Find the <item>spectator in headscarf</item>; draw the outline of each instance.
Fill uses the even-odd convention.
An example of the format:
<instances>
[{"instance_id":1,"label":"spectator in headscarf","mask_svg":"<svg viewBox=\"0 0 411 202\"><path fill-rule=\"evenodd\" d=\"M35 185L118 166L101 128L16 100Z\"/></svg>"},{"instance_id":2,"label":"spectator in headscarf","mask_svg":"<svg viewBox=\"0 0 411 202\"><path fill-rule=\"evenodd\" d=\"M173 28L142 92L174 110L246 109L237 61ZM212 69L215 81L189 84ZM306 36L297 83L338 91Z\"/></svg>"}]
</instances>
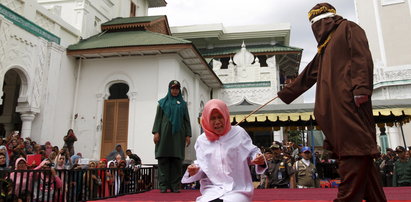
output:
<instances>
[{"instance_id":1,"label":"spectator in headscarf","mask_svg":"<svg viewBox=\"0 0 411 202\"><path fill-rule=\"evenodd\" d=\"M118 169L119 167L118 174L118 175L120 179L120 188L119 193L121 194L125 193L126 187L129 183L129 178L127 170L125 169L127 165L126 161L124 160L120 160L118 163Z\"/></svg>"},{"instance_id":2,"label":"spectator in headscarf","mask_svg":"<svg viewBox=\"0 0 411 202\"><path fill-rule=\"evenodd\" d=\"M109 178L108 182L109 186L109 189L110 195L116 195L119 193L120 189L120 178L118 177L118 173L116 169L114 168L117 168L116 163L114 160L110 160L112 161L108 161L108 168L110 168L109 173L108 171L107 175Z\"/></svg>"},{"instance_id":3,"label":"spectator in headscarf","mask_svg":"<svg viewBox=\"0 0 411 202\"><path fill-rule=\"evenodd\" d=\"M120 155L122 160L125 160L125 155L123 150L121 144L117 144L114 149L111 153L107 155L106 159L109 161L111 160L115 160L118 153Z\"/></svg>"},{"instance_id":4,"label":"spectator in headscarf","mask_svg":"<svg viewBox=\"0 0 411 202\"><path fill-rule=\"evenodd\" d=\"M96 169L97 167L97 163L93 161L90 161L88 165L88 169L86 173L84 173L83 178L83 182L85 182L87 190L86 195L89 195L90 192L93 198L97 197L97 191L99 186L101 186L101 179L99 179L98 174Z\"/></svg>"},{"instance_id":5,"label":"spectator in headscarf","mask_svg":"<svg viewBox=\"0 0 411 202\"><path fill-rule=\"evenodd\" d=\"M45 146L45 151L47 156L49 156L52 151L53 151L53 147L49 141L46 141Z\"/></svg>"},{"instance_id":6,"label":"spectator in headscarf","mask_svg":"<svg viewBox=\"0 0 411 202\"><path fill-rule=\"evenodd\" d=\"M66 136L64 136L64 140L65 144L64 146L66 146L68 150L69 154L69 156L71 156L75 154L74 147L74 142L77 141L77 138L74 133L72 129L69 129Z\"/></svg>"},{"instance_id":7,"label":"spectator in headscarf","mask_svg":"<svg viewBox=\"0 0 411 202\"><path fill-rule=\"evenodd\" d=\"M0 145L0 153L3 153L5 156L5 163L6 167L9 167L9 160L10 162L9 155L7 149L8 148L4 145Z\"/></svg>"},{"instance_id":8,"label":"spectator in headscarf","mask_svg":"<svg viewBox=\"0 0 411 202\"><path fill-rule=\"evenodd\" d=\"M34 144L33 147L33 154L40 154L41 149L41 145L39 144Z\"/></svg>"},{"instance_id":9,"label":"spectator in headscarf","mask_svg":"<svg viewBox=\"0 0 411 202\"><path fill-rule=\"evenodd\" d=\"M67 166L66 168L66 159L65 155L63 155L59 154L59 156L58 154L54 161L55 165L55 168L61 170L66 169L70 169L70 166Z\"/></svg>"},{"instance_id":10,"label":"spectator in headscarf","mask_svg":"<svg viewBox=\"0 0 411 202\"><path fill-rule=\"evenodd\" d=\"M98 175L102 182L102 184L98 189L98 196L101 197L108 197L109 195L109 189L107 177L107 171L103 169L107 168L107 159L103 158L102 160L101 158L98 164L98 168L102 170L98 170Z\"/></svg>"},{"instance_id":11,"label":"spectator in headscarf","mask_svg":"<svg viewBox=\"0 0 411 202\"><path fill-rule=\"evenodd\" d=\"M21 191L22 192L27 189L26 188L27 186L29 190L31 188L32 178L32 173L29 174L28 172L12 172L10 175L10 179L14 182L15 186L15 193L18 197ZM15 163L15 170L27 170L27 163L25 159L23 158L18 158ZM27 183L28 181L28 185Z\"/></svg>"},{"instance_id":12,"label":"spectator in headscarf","mask_svg":"<svg viewBox=\"0 0 411 202\"><path fill-rule=\"evenodd\" d=\"M33 191L35 201L36 199L40 200L43 199L43 194L45 201L49 200L49 201L53 200L53 196L54 194L57 200L59 196L58 195L53 193L57 190L55 189L60 189L63 185L61 178L57 175L56 170L51 166L53 166L51 162L47 159L45 159L34 170L47 170L38 174L37 173L37 178L35 178L34 182L35 184L36 182L34 191ZM39 195L37 195L37 191L39 188ZM50 196L50 198L47 197Z\"/></svg>"},{"instance_id":13,"label":"spectator in headscarf","mask_svg":"<svg viewBox=\"0 0 411 202\"><path fill-rule=\"evenodd\" d=\"M50 153L48 157L48 158L50 161L51 162L55 162L55 161L57 157L57 155L54 151Z\"/></svg>"},{"instance_id":14,"label":"spectator in headscarf","mask_svg":"<svg viewBox=\"0 0 411 202\"><path fill-rule=\"evenodd\" d=\"M9 169L6 163L6 155L4 153L0 153L0 170L7 170Z\"/></svg>"}]
</instances>

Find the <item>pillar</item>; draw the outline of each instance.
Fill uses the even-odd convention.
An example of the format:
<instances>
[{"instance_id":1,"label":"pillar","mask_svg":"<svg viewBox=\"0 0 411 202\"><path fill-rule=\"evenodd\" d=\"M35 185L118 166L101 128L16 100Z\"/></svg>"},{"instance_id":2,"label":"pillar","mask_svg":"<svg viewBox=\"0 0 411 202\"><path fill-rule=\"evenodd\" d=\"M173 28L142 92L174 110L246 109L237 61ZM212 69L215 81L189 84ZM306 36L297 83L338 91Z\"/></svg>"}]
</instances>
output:
<instances>
[{"instance_id":1,"label":"pillar","mask_svg":"<svg viewBox=\"0 0 411 202\"><path fill-rule=\"evenodd\" d=\"M31 135L32 123L35 117L35 113L33 112L21 112L21 115L20 115L22 122L21 137L23 138L30 137Z\"/></svg>"}]
</instances>

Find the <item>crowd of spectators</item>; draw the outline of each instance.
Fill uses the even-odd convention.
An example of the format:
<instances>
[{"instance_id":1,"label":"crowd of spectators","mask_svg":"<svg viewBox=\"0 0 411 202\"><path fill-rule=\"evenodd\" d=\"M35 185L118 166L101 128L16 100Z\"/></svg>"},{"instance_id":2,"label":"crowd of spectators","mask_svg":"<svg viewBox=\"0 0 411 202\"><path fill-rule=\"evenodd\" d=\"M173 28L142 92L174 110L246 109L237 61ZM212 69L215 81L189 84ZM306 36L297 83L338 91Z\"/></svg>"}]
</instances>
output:
<instances>
[{"instance_id":1,"label":"crowd of spectators","mask_svg":"<svg viewBox=\"0 0 411 202\"><path fill-rule=\"evenodd\" d=\"M260 148L264 154L268 164L268 168L263 175L253 175L256 187L260 189L269 188L301 188L330 187L330 184L324 185L322 182L326 181L328 183L333 180L338 180L339 176L337 172L337 160L330 158L330 153L323 150L321 152L317 151L312 151L312 149L303 145L285 141L282 142L274 141L270 147L264 148ZM305 180L306 185L308 180L311 186L303 186Z\"/></svg>"},{"instance_id":2,"label":"crowd of spectators","mask_svg":"<svg viewBox=\"0 0 411 202\"><path fill-rule=\"evenodd\" d=\"M375 165L379 168L381 180L382 180L383 186L388 187L407 186L411 186L411 147L408 148L408 152L403 146L399 146L394 149L390 148L386 148L386 153L382 155L374 161Z\"/></svg>"},{"instance_id":3,"label":"crowd of spectators","mask_svg":"<svg viewBox=\"0 0 411 202\"><path fill-rule=\"evenodd\" d=\"M312 186L299 186L298 179L304 179L304 175L308 181L311 178L315 186L312 187L338 187L340 180L338 172L338 159L334 158L333 154L329 151L321 149L312 151L311 149L300 144L296 144L292 142L282 142L274 141L270 147L260 149L264 154L268 164L268 170L262 175L256 175L252 171L255 169L251 169L252 174L256 187L261 189L268 188L307 188ZM377 158L375 160L376 167L380 170L381 179L385 187L398 186L411 186L411 146L408 150L399 145L395 150L389 148ZM309 154L309 162L305 161L305 164L297 164L306 154ZM307 172L309 163L315 164L315 168ZM302 168L298 166L303 165Z\"/></svg>"},{"instance_id":4,"label":"crowd of spectators","mask_svg":"<svg viewBox=\"0 0 411 202\"><path fill-rule=\"evenodd\" d=\"M41 144L28 138L22 139L17 131L4 138L0 138L0 187L2 191L0 199L9 196L25 200L29 198L40 199L46 194L57 199L74 199L70 201L108 197L126 193L129 186L138 184L144 189L152 188L153 184L146 184L142 178L137 179L133 174L141 165L141 159L128 149L124 152L121 145L117 145L106 157L99 160L82 161L83 157L81 152L75 153L74 144L77 139L71 128L64 137L65 144L60 148L49 141ZM332 158L332 153L325 150L314 150L292 142L280 142L276 141L269 147L261 149L268 163L268 169L263 175L257 175L251 171L253 179L257 188L304 188L312 186L301 186L299 180L304 179L304 176L309 176L314 184L313 187L337 187L339 180L337 160ZM375 162L376 167L380 170L381 179L385 187L396 186L411 186L411 150L400 146L395 149L388 148ZM190 185L185 185L185 188L194 189L198 188L198 182ZM307 170L310 163L315 165L314 169ZM296 162L305 159L304 164ZM45 191L37 191L45 188Z\"/></svg>"},{"instance_id":5,"label":"crowd of spectators","mask_svg":"<svg viewBox=\"0 0 411 202\"><path fill-rule=\"evenodd\" d=\"M22 139L17 131L9 135L4 139L0 137L0 189L1 187L0 200L22 199L24 201L30 201L29 197L41 201L49 198L58 201L73 201L97 198L103 198L121 194L127 193L131 186L141 183L141 181L136 174L141 166L141 159L135 154L128 150L124 152L120 145L116 145L115 149L105 158L98 160L90 160L83 157L81 152L75 153L74 144L77 138L71 128L63 138L65 144L61 147L54 145L49 141L41 144L28 138ZM88 195L84 197L84 192Z\"/></svg>"}]
</instances>

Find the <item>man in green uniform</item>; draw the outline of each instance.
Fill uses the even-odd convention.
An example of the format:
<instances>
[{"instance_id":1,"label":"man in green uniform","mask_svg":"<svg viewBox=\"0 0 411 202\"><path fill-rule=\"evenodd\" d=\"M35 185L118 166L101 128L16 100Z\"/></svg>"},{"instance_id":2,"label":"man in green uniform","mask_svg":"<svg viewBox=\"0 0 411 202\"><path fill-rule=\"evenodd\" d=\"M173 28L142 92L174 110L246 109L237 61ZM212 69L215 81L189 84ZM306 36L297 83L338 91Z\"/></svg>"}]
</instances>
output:
<instances>
[{"instance_id":1,"label":"man in green uniform","mask_svg":"<svg viewBox=\"0 0 411 202\"><path fill-rule=\"evenodd\" d=\"M398 146L395 150L399 158L394 164L393 182L393 186L395 187L400 186L411 186L411 160L407 158L405 148L401 146Z\"/></svg>"},{"instance_id":2,"label":"man in green uniform","mask_svg":"<svg viewBox=\"0 0 411 202\"><path fill-rule=\"evenodd\" d=\"M271 161L267 161L268 168L267 168L266 172L267 178L267 182L265 188L289 188L294 186L290 180L290 178L294 173L291 162L288 160L284 159L281 153L282 152L281 147L281 146L275 143L272 144L274 145L270 146L270 150L271 149L273 154L273 158Z\"/></svg>"},{"instance_id":3,"label":"man in green uniform","mask_svg":"<svg viewBox=\"0 0 411 202\"><path fill-rule=\"evenodd\" d=\"M171 192L178 193L180 185L182 166L185 154L185 146L190 145L191 129L189 116L186 102L182 98L180 87L180 83L173 79L169 84L168 93L165 97L158 101L158 105L152 133L154 135L153 139L155 144L155 157L158 161L159 184L160 192L165 193L167 192L167 188L171 190Z\"/></svg>"},{"instance_id":4,"label":"man in green uniform","mask_svg":"<svg viewBox=\"0 0 411 202\"><path fill-rule=\"evenodd\" d=\"M296 181L295 185L299 188L315 188L319 187L319 181L317 177L316 168L314 164L310 161L312 157L311 149L307 146L302 148L301 153L302 159L295 162L293 166L295 170L295 176L291 179ZM291 188L295 188L297 187L293 187Z\"/></svg>"}]
</instances>

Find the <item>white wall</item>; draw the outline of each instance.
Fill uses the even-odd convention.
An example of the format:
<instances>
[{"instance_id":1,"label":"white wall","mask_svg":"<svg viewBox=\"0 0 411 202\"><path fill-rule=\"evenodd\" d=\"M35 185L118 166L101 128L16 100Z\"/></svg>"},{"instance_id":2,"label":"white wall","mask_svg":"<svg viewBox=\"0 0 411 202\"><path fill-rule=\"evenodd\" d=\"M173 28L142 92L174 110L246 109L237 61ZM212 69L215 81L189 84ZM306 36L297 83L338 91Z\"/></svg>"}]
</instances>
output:
<instances>
[{"instance_id":1,"label":"white wall","mask_svg":"<svg viewBox=\"0 0 411 202\"><path fill-rule=\"evenodd\" d=\"M66 55L64 47L77 41L79 31L31 1L31 4L26 4L20 13L30 13L28 19L45 21L49 30L61 37L62 46L50 43L21 29L3 18L0 18L0 31L5 34L0 35L0 44L5 48L0 50L0 82L3 83L4 74L11 68L16 69L24 78L26 93L19 110L35 110L36 114L32 124L31 138L41 144L47 141L51 141L53 145L63 146L63 137L69 128L73 128L78 138L75 147L76 152L82 152L85 157L96 159L100 157L101 131L101 121L103 113L103 103L109 86L117 81L126 82L130 88L129 94L130 102L129 133L128 143L130 148L141 157L144 163L157 163L154 157L154 146L151 132L158 100L166 96L169 80L178 79L188 91L188 104L191 121L193 136L190 147L187 148L186 157L188 161L194 160L195 156L193 147L200 130L197 119L200 112L200 102L206 103L209 99L210 89L182 62L180 57L176 55L150 56L85 60L80 60ZM129 14L129 1L122 3L111 12L115 13L126 12ZM137 0L137 15L141 15L148 5L145 0ZM67 18L74 26L83 20L77 17ZM64 9L73 9L73 7L62 5L61 16L69 16ZM99 6L102 1L97 1L98 3L92 6ZM78 114L77 119L73 120L74 114ZM54 9L53 13L58 14L58 9ZM76 92L77 78L79 86Z\"/></svg>"},{"instance_id":2,"label":"white wall","mask_svg":"<svg viewBox=\"0 0 411 202\"><path fill-rule=\"evenodd\" d=\"M103 100L98 101L98 94L104 94L109 87L107 84L112 83L117 80L128 84L130 88L129 93L136 95L130 99L129 124L129 135L128 144L130 149L141 157L144 163L157 163L154 157L154 145L151 133L157 106L157 101L162 98L167 94L169 80L177 79L182 83L182 87L187 88L189 96L188 104L193 134L194 137L198 137L200 129L197 121L199 102L194 104L194 90L195 76L185 65L180 62L180 58L175 55L166 55L164 56L148 56L120 58L98 59L84 60L81 69L80 82L78 94L78 105L75 113L79 115L75 122L75 129L79 140L74 147L81 149L84 155L90 158L98 158L107 154L100 155L101 141L101 130L98 129L99 121L102 117L102 108ZM196 138L193 138L191 146L187 150L187 159L191 160L194 159L193 152L193 146ZM199 81L199 94L206 99L207 87ZM132 99L135 99L134 105Z\"/></svg>"},{"instance_id":3,"label":"white wall","mask_svg":"<svg viewBox=\"0 0 411 202\"><path fill-rule=\"evenodd\" d=\"M380 17L384 40L384 45L386 49L387 63L388 66L394 66L407 64L411 64L411 57L408 56L411 51L411 40L408 39L411 34L411 16L407 0L403 3L381 6L381 19Z\"/></svg>"},{"instance_id":4,"label":"white wall","mask_svg":"<svg viewBox=\"0 0 411 202\"><path fill-rule=\"evenodd\" d=\"M74 94L77 65L77 63L75 59L71 57L67 57L65 52L63 52L63 56L61 59L61 66L53 66L52 68L58 69L58 75L54 75L52 79L55 81L46 87L51 91L47 93L47 97L50 101L46 103L47 107L42 111L42 115L48 117L45 119L49 120L49 124L42 126L40 131L44 131L40 134L42 135L40 144L46 141L51 141L53 145L56 145L60 147L64 145L63 137L71 127L70 124L73 116L72 113L75 94ZM82 152L76 141L75 146L75 152ZM74 131L75 133L78 131Z\"/></svg>"},{"instance_id":5,"label":"white wall","mask_svg":"<svg viewBox=\"0 0 411 202\"><path fill-rule=\"evenodd\" d=\"M355 0L356 8L360 26L366 31L367 36L374 62L374 87L373 100L407 99L411 97L411 58L409 54L411 50L411 40L408 39L411 34L411 18L410 1L399 1L386 4L388 1L373 0L369 1ZM389 147L394 148L399 145L403 145L403 141L399 127L387 127ZM403 126L406 142L410 143L411 124L408 123Z\"/></svg>"},{"instance_id":6,"label":"white wall","mask_svg":"<svg viewBox=\"0 0 411 202\"><path fill-rule=\"evenodd\" d=\"M355 2L357 10L358 20L358 24L365 30L367 38L368 39L370 48L374 61L385 61L385 55L382 55L386 52L380 48L384 48L379 45L380 40L382 40L381 29L379 18L379 7L374 4L374 1L366 1L356 0Z\"/></svg>"},{"instance_id":7,"label":"white wall","mask_svg":"<svg viewBox=\"0 0 411 202\"><path fill-rule=\"evenodd\" d=\"M39 3L51 12L60 17L65 21L76 28L81 31L81 35L83 38L87 38L100 32L101 30L100 25L116 17L130 17L130 9L131 1L136 4L136 16L146 16L148 12L148 4L147 0L119 0L113 1L93 0L71 1L38 0ZM96 21L97 17L100 21Z\"/></svg>"},{"instance_id":8,"label":"white wall","mask_svg":"<svg viewBox=\"0 0 411 202\"><path fill-rule=\"evenodd\" d=\"M48 42L42 38L36 36L23 30L4 18L1 18L0 29L2 34L0 38L1 50L8 50L1 53L0 68L0 77L3 81L4 74L11 68L16 70L20 73L20 77L26 84L22 85L23 93L20 94L17 110L22 113L31 112L36 112L35 117L32 123L31 134L31 138L41 144L47 141L52 141L53 144L61 147L63 144L63 136L69 127L69 123L73 98L74 82L74 70L75 64L73 60L66 56L64 47L57 44Z\"/></svg>"}]
</instances>

